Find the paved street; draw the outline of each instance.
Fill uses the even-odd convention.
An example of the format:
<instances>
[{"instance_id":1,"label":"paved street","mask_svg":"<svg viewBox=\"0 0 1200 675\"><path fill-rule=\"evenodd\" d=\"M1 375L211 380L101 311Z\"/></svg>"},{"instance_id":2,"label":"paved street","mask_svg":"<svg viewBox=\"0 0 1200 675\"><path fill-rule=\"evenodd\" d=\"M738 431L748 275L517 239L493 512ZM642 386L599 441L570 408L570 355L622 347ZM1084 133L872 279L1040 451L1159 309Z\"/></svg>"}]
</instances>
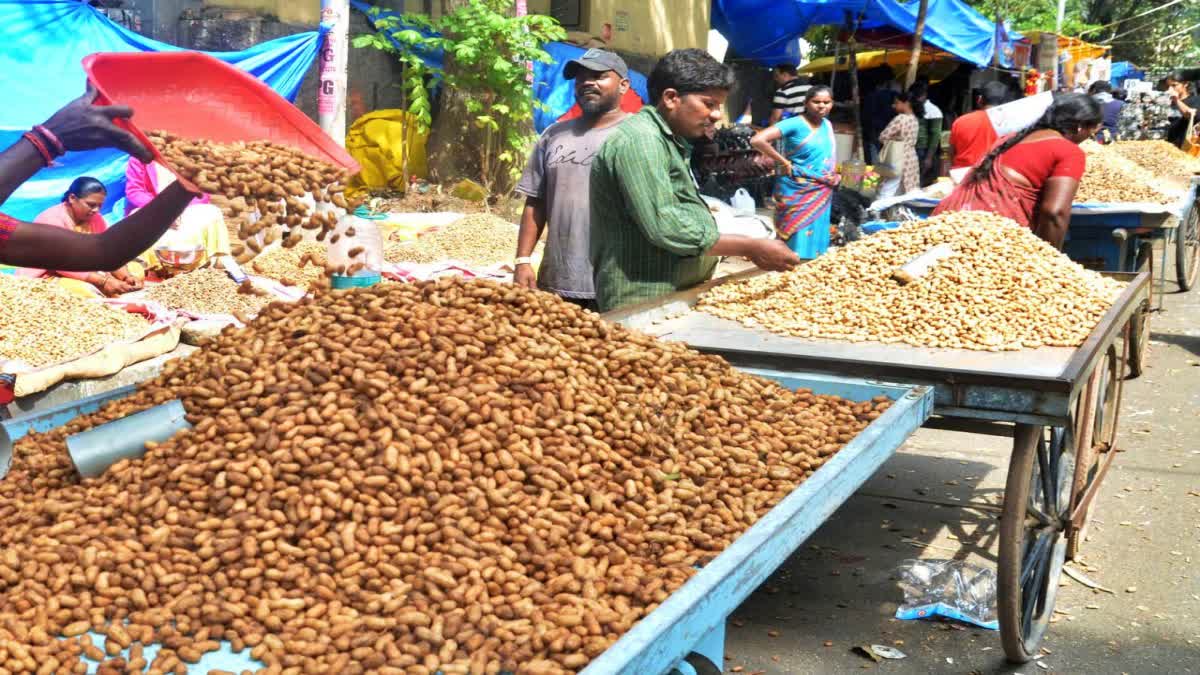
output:
<instances>
[{"instance_id":1,"label":"paved street","mask_svg":"<svg viewBox=\"0 0 1200 675\"><path fill-rule=\"evenodd\" d=\"M998 513L1011 447L1010 439L923 429L730 618L725 673L945 673L990 675L994 673L1200 673L1200 399L1200 290L1179 294L1173 282L1168 285L1164 311L1154 314L1148 372L1126 384L1118 444L1124 450L1104 483L1081 559L1073 565L1114 593L1096 592L1064 576L1041 663L1015 667L1005 661L997 632L937 621L898 621L892 617L902 595L892 573L907 558L960 558L994 568L997 553ZM908 654L906 659L877 664L853 652L855 645L892 645Z\"/></svg>"}]
</instances>

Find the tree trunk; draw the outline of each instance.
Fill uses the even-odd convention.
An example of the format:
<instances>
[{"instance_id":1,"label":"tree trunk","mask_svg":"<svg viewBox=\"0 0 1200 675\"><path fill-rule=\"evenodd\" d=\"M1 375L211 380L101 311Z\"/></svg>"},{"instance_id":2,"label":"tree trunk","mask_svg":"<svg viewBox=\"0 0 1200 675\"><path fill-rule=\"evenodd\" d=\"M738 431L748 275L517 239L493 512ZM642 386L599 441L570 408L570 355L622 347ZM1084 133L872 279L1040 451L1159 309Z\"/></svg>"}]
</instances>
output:
<instances>
[{"instance_id":1,"label":"tree trunk","mask_svg":"<svg viewBox=\"0 0 1200 675\"><path fill-rule=\"evenodd\" d=\"M487 132L476 126L473 115L466 110L467 94L442 85L440 91L430 134L427 144L427 159L431 180L442 184L456 182L466 177L490 189L493 196L507 194L516 184L508 175L500 175L491 186L483 175L483 165L481 155L488 141ZM468 4L471 0L440 0L443 14L454 11L457 7ZM447 52L444 57L444 69L449 74L454 73L457 66L451 53ZM532 134L532 121L528 130ZM503 127L497 135L504 133ZM485 110L488 104L484 101Z\"/></svg>"},{"instance_id":2,"label":"tree trunk","mask_svg":"<svg viewBox=\"0 0 1200 675\"><path fill-rule=\"evenodd\" d=\"M914 84L917 75L919 63L923 42L923 35L925 28L928 5L928 0L920 0L917 18L911 51L909 64L905 84L906 89Z\"/></svg>"}]
</instances>

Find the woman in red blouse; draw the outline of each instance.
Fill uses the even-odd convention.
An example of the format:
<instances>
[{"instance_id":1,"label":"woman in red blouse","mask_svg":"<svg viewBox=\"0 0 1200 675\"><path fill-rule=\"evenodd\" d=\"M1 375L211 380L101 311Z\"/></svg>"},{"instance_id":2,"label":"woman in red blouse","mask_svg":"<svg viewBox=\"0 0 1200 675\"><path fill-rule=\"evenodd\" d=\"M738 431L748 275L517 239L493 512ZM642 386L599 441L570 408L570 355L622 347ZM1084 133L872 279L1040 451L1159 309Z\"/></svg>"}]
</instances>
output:
<instances>
[{"instance_id":1,"label":"woman in red blouse","mask_svg":"<svg viewBox=\"0 0 1200 675\"><path fill-rule=\"evenodd\" d=\"M1033 230L1039 237L1060 248L1066 233L1075 194L1085 169L1086 157L1079 143L1093 136L1102 124L1102 108L1096 100L1086 94L1068 94L1057 97L1039 121L1030 127L1003 139L984 157L963 182L933 212L973 210L988 211L1008 217Z\"/></svg>"}]
</instances>

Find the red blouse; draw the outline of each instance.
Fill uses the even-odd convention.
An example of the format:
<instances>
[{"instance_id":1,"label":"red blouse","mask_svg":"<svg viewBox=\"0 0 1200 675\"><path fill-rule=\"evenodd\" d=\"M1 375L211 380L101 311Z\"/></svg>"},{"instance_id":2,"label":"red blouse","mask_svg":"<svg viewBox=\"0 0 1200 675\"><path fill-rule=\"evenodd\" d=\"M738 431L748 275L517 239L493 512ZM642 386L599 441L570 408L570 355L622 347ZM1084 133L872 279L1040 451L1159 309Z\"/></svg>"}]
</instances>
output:
<instances>
[{"instance_id":1,"label":"red blouse","mask_svg":"<svg viewBox=\"0 0 1200 675\"><path fill-rule=\"evenodd\" d=\"M1047 179L1054 177L1067 177L1080 180L1085 170L1086 154L1078 145L1060 136L1015 145L999 157L1000 164L1017 172L1027 179L1035 189L1040 189Z\"/></svg>"}]
</instances>

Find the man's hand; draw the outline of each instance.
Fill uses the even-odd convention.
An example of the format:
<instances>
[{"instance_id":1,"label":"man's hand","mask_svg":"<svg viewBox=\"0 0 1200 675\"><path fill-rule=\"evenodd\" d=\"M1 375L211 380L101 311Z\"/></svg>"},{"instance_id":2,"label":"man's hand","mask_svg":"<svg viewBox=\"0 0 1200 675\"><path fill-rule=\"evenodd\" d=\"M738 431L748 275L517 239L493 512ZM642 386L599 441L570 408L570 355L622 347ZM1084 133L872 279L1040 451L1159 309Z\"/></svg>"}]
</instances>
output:
<instances>
[{"instance_id":1,"label":"man's hand","mask_svg":"<svg viewBox=\"0 0 1200 675\"><path fill-rule=\"evenodd\" d=\"M787 247L784 241L774 239L756 240L753 249L748 257L759 268L768 271L787 271L799 264L800 260L797 254Z\"/></svg>"},{"instance_id":2,"label":"man's hand","mask_svg":"<svg viewBox=\"0 0 1200 675\"><path fill-rule=\"evenodd\" d=\"M109 147L116 148L136 157L143 162L151 162L153 155L148 147L142 144L133 134L114 123L115 119L129 119L134 113L128 106L97 106L92 104L98 93L89 83L86 93L58 111L43 125L57 136L67 150L75 151Z\"/></svg>"},{"instance_id":3,"label":"man's hand","mask_svg":"<svg viewBox=\"0 0 1200 675\"><path fill-rule=\"evenodd\" d=\"M533 290L537 289L535 272L530 264L520 264L516 266L514 273L514 284Z\"/></svg>"}]
</instances>

